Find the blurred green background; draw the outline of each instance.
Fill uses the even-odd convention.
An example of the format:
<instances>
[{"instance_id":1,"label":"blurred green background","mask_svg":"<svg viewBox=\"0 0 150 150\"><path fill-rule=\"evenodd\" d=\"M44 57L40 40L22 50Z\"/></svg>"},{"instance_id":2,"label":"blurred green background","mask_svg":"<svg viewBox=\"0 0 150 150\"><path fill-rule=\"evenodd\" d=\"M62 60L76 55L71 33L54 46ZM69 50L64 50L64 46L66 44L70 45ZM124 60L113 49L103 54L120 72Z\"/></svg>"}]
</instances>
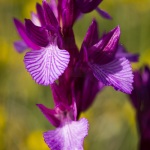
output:
<instances>
[{"instance_id":1,"label":"blurred green background","mask_svg":"<svg viewBox=\"0 0 150 150\"><path fill-rule=\"evenodd\" d=\"M0 58L0 150L48 150L47 145L43 142L42 133L53 128L34 104L38 103L42 103L50 107L53 106L50 89L47 87L40 86L34 83L30 76L25 69L23 62L24 54L18 54L13 47L13 42L20 39L13 24L13 16L23 21L24 18L30 18L30 12L35 10L35 3L37 2L41 3L41 0L25 0L27 1L13 0L8 1L4 0L0 0L0 45L1 49ZM89 120L90 125L89 134L86 138L85 143L85 150L137 150L138 140L138 132L136 126L135 115L135 111L130 103L127 96L123 93L117 92L111 87L107 87L100 93L98 95L95 102L92 106L86 113L81 115L84 116ZM139 63L133 65L133 69L136 69L146 63L150 64L150 0L104 0L100 6L103 9L110 13L114 20L111 21L103 19L95 12L86 15L80 20L76 24L74 28L78 46L80 46L87 29L93 17L97 19L99 24L99 30L102 35L102 31L108 31L118 25L121 27L121 43L131 52L141 54Z\"/></svg>"}]
</instances>

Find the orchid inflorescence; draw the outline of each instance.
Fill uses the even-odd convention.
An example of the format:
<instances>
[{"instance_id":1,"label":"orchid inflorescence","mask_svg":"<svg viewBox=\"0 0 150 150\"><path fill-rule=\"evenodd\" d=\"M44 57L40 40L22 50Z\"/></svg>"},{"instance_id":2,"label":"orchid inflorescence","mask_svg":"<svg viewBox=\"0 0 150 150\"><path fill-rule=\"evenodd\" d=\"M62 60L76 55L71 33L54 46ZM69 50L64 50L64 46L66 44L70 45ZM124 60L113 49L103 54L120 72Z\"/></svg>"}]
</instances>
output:
<instances>
[{"instance_id":1,"label":"orchid inflorescence","mask_svg":"<svg viewBox=\"0 0 150 150\"><path fill-rule=\"evenodd\" d=\"M37 3L36 6L37 13L32 13L31 19L25 19L25 24L14 18L14 22L18 32L22 39L22 41L18 41L14 43L15 48L20 53L27 49L29 49L24 58L24 62L26 69L29 73L34 81L39 84L45 86L50 86L52 93L55 105L53 109L48 108L42 104L37 104L37 106L52 125L57 129L48 131L43 134L45 142L51 150L82 150L84 138L88 135L88 131L89 125L87 119L83 118L79 119L81 113L89 108L93 102L97 93L101 91L106 86L111 86L115 89L128 94L132 92L133 75L130 62L136 62L138 59L138 55L129 54L119 42L120 34L120 27L118 26L113 29L109 32L102 35L102 37L99 37L97 20L93 19L88 29L83 41L80 50L76 45L73 28L75 22L82 18L85 14L95 10L103 17L107 19L111 19L110 15L98 7L102 0L57 0L59 1L52 0L49 2L43 0L41 4Z\"/></svg>"}]
</instances>

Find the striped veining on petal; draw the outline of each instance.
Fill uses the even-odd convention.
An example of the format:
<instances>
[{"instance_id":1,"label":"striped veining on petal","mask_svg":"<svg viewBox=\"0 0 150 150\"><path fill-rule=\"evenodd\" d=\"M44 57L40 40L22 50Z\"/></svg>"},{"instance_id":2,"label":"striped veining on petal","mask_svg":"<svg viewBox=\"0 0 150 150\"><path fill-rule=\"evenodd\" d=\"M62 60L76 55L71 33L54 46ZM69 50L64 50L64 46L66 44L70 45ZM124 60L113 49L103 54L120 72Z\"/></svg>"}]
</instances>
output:
<instances>
[{"instance_id":1,"label":"striped veining on petal","mask_svg":"<svg viewBox=\"0 0 150 150\"><path fill-rule=\"evenodd\" d=\"M52 84L55 80L59 79L58 78L64 71L68 65L70 56L68 52L65 50L61 50L55 45L49 45L49 46L40 50L36 51L31 51L26 53L24 60L27 71L31 74L32 78L39 84L43 85L47 85Z\"/></svg>"},{"instance_id":2,"label":"striped veining on petal","mask_svg":"<svg viewBox=\"0 0 150 150\"><path fill-rule=\"evenodd\" d=\"M118 58L120 59L115 59L112 61L104 65L93 64L89 64L89 65L93 71L94 76L99 80L103 82L105 85L109 85L113 86L116 90L119 90L123 92L128 93L130 94L133 88L132 84L133 82L133 78L132 69L129 61L125 58Z\"/></svg>"},{"instance_id":3,"label":"striped veining on petal","mask_svg":"<svg viewBox=\"0 0 150 150\"><path fill-rule=\"evenodd\" d=\"M67 122L63 125L61 127L54 129L56 130L49 131L44 133L44 139L46 143L49 147L52 150L83 150L83 142L84 138L88 135L88 123L87 119L83 118L78 121L73 121Z\"/></svg>"}]
</instances>

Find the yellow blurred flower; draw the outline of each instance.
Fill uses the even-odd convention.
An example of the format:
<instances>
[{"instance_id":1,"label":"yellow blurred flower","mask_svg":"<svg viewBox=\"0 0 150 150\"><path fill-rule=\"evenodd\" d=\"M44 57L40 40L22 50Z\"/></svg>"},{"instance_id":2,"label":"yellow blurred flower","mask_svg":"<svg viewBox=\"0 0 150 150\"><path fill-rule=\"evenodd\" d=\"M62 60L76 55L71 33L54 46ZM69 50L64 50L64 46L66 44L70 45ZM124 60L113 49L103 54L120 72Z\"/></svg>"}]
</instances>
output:
<instances>
[{"instance_id":1,"label":"yellow blurred flower","mask_svg":"<svg viewBox=\"0 0 150 150\"><path fill-rule=\"evenodd\" d=\"M0 59L0 63L8 63L8 57L9 51L8 50L10 47L6 41L1 37L0 36L1 46L1 52Z\"/></svg>"},{"instance_id":2,"label":"yellow blurred flower","mask_svg":"<svg viewBox=\"0 0 150 150\"><path fill-rule=\"evenodd\" d=\"M3 106L0 106L0 149L3 149L5 147L4 142L4 134L5 136L4 131L5 133L4 129L6 124L6 113Z\"/></svg>"},{"instance_id":3,"label":"yellow blurred flower","mask_svg":"<svg viewBox=\"0 0 150 150\"><path fill-rule=\"evenodd\" d=\"M34 131L28 136L27 140L27 144L28 150L49 150L49 149L45 142L44 143L43 135L43 131L36 130L38 131Z\"/></svg>"},{"instance_id":4,"label":"yellow blurred flower","mask_svg":"<svg viewBox=\"0 0 150 150\"><path fill-rule=\"evenodd\" d=\"M0 106L0 131L2 131L2 129L5 125L6 124L6 115L4 109L2 106ZM1 133L1 132L0 133Z\"/></svg>"},{"instance_id":5,"label":"yellow blurred flower","mask_svg":"<svg viewBox=\"0 0 150 150\"><path fill-rule=\"evenodd\" d=\"M3 138L4 126L5 128L6 122L6 114L4 109L1 105L0 108L0 139Z\"/></svg>"}]
</instances>

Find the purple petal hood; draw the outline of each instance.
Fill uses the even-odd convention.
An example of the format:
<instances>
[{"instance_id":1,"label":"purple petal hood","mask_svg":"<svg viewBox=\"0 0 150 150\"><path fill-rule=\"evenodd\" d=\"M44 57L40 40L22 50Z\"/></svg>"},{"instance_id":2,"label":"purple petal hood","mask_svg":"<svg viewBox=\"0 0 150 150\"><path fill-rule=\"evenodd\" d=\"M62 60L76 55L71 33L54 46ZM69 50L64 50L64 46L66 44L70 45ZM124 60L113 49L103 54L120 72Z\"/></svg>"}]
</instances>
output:
<instances>
[{"instance_id":1,"label":"purple petal hood","mask_svg":"<svg viewBox=\"0 0 150 150\"><path fill-rule=\"evenodd\" d=\"M38 45L31 41L27 34L25 27L19 20L15 19L14 18L14 22L18 32L21 37L25 43L28 47L34 50L37 50L41 48L38 46Z\"/></svg>"}]
</instances>

